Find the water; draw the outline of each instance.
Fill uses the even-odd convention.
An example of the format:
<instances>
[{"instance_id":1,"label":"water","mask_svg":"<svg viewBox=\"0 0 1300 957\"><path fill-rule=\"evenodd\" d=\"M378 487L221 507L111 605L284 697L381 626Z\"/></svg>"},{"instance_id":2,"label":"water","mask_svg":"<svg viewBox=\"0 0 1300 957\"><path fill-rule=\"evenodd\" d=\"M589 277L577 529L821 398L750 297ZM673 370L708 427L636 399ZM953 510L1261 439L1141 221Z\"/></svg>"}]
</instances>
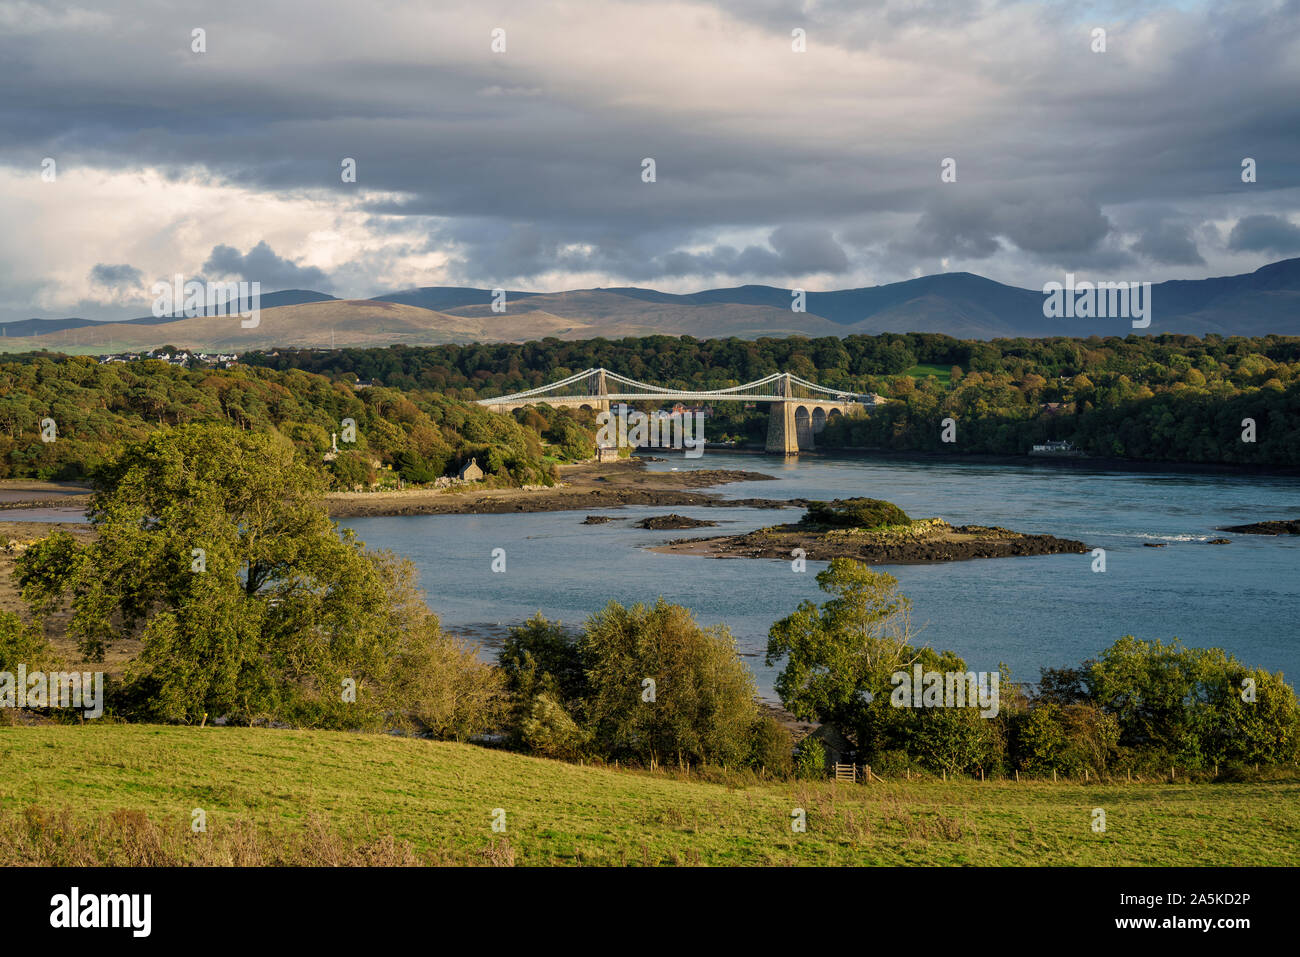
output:
<instances>
[{"instance_id":1,"label":"water","mask_svg":"<svg viewBox=\"0 0 1300 957\"><path fill-rule=\"evenodd\" d=\"M1036 680L1040 666L1073 666L1128 633L1145 639L1178 637L1191 646L1221 646L1248 665L1300 674L1300 536L1254 536L1215 532L1216 526L1300 516L1300 479L1289 477L1095 472L1046 466L947 464L804 457L797 460L709 452L699 459L653 463L650 469L743 468L777 476L777 480L733 484L712 489L725 497L828 498L864 495L893 501L914 517L940 516L954 524L987 524L1075 539L1106 550L1107 572L1093 573L1091 555L1062 555L886 567L913 603L913 623L924 627L920 642L959 653L973 670L992 670L1004 661L1017 679ZM415 561L426 597L449 631L496 642L507 628L537 611L575 625L613 598L625 604L662 597L691 608L701 624L728 624L767 698L777 670L762 663L768 627L806 599L822 600L813 577L825 564L809 562L806 574L793 573L790 562L659 554L647 548L672 539L742 532L798 518L799 510L646 506L603 511L616 520L603 525L581 525L586 512L369 518L346 521L369 546L388 548ZM641 518L671 512L722 522L718 528L649 532L631 526ZM507 572L491 572L492 549L506 549ZM1230 545L1206 545L1214 537L1230 537ZM1148 541L1167 543L1165 548L1142 547Z\"/></svg>"}]
</instances>

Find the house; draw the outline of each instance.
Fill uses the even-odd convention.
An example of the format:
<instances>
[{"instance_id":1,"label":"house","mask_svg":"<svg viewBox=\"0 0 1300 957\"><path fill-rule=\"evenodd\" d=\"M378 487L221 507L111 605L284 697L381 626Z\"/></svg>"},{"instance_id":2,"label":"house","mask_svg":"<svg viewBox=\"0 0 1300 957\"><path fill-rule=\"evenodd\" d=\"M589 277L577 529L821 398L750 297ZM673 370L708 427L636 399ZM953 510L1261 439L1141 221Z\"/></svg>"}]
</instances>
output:
<instances>
[{"instance_id":1,"label":"house","mask_svg":"<svg viewBox=\"0 0 1300 957\"><path fill-rule=\"evenodd\" d=\"M458 478L463 481L476 481L481 480L484 476L484 472L476 463L476 458L471 458L471 462L463 466L458 474Z\"/></svg>"}]
</instances>

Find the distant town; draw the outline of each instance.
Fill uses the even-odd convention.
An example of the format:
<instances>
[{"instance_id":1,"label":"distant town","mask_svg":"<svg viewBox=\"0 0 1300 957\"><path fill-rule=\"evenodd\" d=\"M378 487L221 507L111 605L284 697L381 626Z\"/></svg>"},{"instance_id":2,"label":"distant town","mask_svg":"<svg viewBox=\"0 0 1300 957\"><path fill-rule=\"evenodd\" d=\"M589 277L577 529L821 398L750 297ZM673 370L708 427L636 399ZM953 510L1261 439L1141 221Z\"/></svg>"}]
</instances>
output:
<instances>
[{"instance_id":1,"label":"distant town","mask_svg":"<svg viewBox=\"0 0 1300 957\"><path fill-rule=\"evenodd\" d=\"M217 368L231 368L237 364L239 358L238 354L196 352L170 347L164 347L158 350L103 354L96 356L99 364L124 363L149 360L161 361L173 366L190 367L202 366Z\"/></svg>"}]
</instances>

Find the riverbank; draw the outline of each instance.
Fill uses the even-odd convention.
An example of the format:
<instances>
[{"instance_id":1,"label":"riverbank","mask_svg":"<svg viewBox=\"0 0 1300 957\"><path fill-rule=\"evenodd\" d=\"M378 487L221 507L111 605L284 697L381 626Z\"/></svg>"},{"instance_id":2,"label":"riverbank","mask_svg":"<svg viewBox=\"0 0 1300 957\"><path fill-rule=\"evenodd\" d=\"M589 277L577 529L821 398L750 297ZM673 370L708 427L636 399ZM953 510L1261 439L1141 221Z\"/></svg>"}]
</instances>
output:
<instances>
[{"instance_id":1,"label":"riverbank","mask_svg":"<svg viewBox=\"0 0 1300 957\"><path fill-rule=\"evenodd\" d=\"M773 476L755 471L727 469L686 469L678 471L647 471L645 461L631 459L613 463L560 466L561 485L549 489L469 488L452 492L428 489L351 493L331 493L325 497L331 517L338 518L450 514L493 514L583 510L596 512L627 505L773 508L806 507L806 500L780 500L756 498L733 499L694 490L739 482L773 480Z\"/></svg>"},{"instance_id":2,"label":"riverbank","mask_svg":"<svg viewBox=\"0 0 1300 957\"><path fill-rule=\"evenodd\" d=\"M29 479L7 479L0 481L0 519L5 510L19 509L85 507L89 504L91 490L88 486L78 483L45 481Z\"/></svg>"}]
</instances>

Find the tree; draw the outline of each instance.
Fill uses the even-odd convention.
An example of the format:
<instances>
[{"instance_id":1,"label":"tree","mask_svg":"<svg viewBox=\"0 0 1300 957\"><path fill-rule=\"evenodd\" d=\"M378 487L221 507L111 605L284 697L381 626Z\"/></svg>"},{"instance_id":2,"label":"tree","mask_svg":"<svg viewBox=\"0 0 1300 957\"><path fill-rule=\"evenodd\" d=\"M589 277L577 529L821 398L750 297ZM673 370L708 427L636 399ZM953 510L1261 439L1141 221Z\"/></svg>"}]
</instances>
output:
<instances>
[{"instance_id":1,"label":"tree","mask_svg":"<svg viewBox=\"0 0 1300 957\"><path fill-rule=\"evenodd\" d=\"M588 681L587 726L598 749L612 757L630 757L654 764L672 757L678 761L742 765L751 753L751 737L757 713L753 678L737 655L734 638L724 626L700 628L686 608L659 600L652 606L637 604L628 609L614 601L588 620L579 643Z\"/></svg>"},{"instance_id":2,"label":"tree","mask_svg":"<svg viewBox=\"0 0 1300 957\"><path fill-rule=\"evenodd\" d=\"M51 669L58 661L52 649L39 630L25 623L11 612L0 611L0 672L16 673L19 665L23 665L29 673Z\"/></svg>"},{"instance_id":3,"label":"tree","mask_svg":"<svg viewBox=\"0 0 1300 957\"><path fill-rule=\"evenodd\" d=\"M774 686L784 706L800 719L835 723L842 728L852 728L860 721L867 696L888 695L890 674L911 665L917 654L910 644L910 602L897 591L897 580L885 573L876 572L861 563L842 558L833 560L816 578L820 590L834 596L820 607L809 601L802 602L796 612L771 626L765 662L770 667L782 658L788 659Z\"/></svg>"},{"instance_id":4,"label":"tree","mask_svg":"<svg viewBox=\"0 0 1300 957\"><path fill-rule=\"evenodd\" d=\"M87 658L99 661L113 643L139 637L143 648L129 667L126 694L138 716L171 721L198 721L205 712L247 722L275 719L308 726L374 727L429 717L440 731L457 735L474 722L461 711L432 702L435 692L465 697L465 685L486 682L439 631L437 620L417 598L410 564L365 549L349 531L340 535L323 508L321 475L305 464L285 438L211 425L192 425L158 430L142 442L133 444L97 475L88 513L97 537L84 547L60 532L29 548L17 565L23 596L40 615L70 594L74 613L67 630ZM481 687L475 694L489 703L494 693Z\"/></svg>"}]
</instances>

